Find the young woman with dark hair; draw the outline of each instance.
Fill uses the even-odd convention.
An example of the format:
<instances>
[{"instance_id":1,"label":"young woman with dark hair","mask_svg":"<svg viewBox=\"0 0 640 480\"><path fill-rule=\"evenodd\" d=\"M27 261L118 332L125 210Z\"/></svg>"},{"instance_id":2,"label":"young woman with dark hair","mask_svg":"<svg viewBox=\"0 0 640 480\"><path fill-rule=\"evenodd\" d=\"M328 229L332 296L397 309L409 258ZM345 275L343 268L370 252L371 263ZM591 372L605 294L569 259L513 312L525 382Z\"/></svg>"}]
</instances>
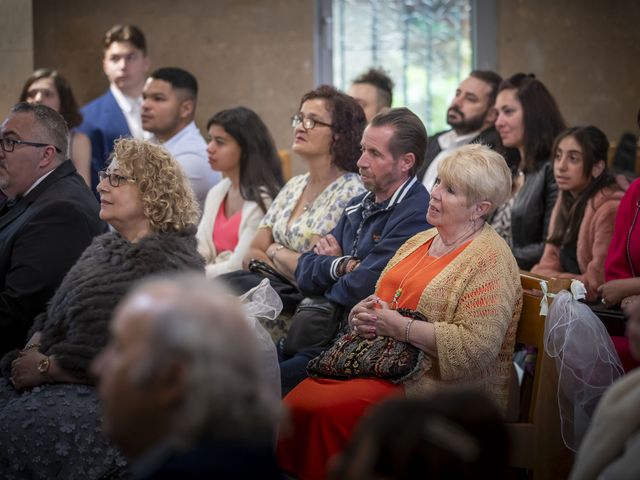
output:
<instances>
[{"instance_id":1,"label":"young woman with dark hair","mask_svg":"<svg viewBox=\"0 0 640 480\"><path fill-rule=\"evenodd\" d=\"M607 168L606 162L609 146L606 135L595 126L569 128L560 134L554 143L554 175L560 192L552 213L548 239L540 262L532 268L532 272L555 277L576 278L583 282L587 290L587 300L595 300L598 296L597 290L604 282L604 265L612 235L617 209L624 192Z\"/></svg>"},{"instance_id":2,"label":"young woman with dark hair","mask_svg":"<svg viewBox=\"0 0 640 480\"><path fill-rule=\"evenodd\" d=\"M543 252L547 235L551 213L557 197L557 188L554 178L551 158L553 141L565 127L565 123L554 99L544 85L532 75L519 73L501 82L496 102L498 117L495 125L501 137L504 146L517 149L520 156L520 163L515 183L510 212L509 232L500 232L509 242L521 269L529 269L538 262Z\"/></svg>"},{"instance_id":3,"label":"young woman with dark hair","mask_svg":"<svg viewBox=\"0 0 640 480\"><path fill-rule=\"evenodd\" d=\"M76 129L82 122L82 116L68 81L55 70L43 68L37 70L26 80L19 98L19 102L39 103L47 106L59 112L67 123L70 131L69 156L80 175L84 178L89 186L91 182L91 144L88 137Z\"/></svg>"},{"instance_id":4,"label":"young woman with dark hair","mask_svg":"<svg viewBox=\"0 0 640 480\"><path fill-rule=\"evenodd\" d=\"M241 106L220 111L210 118L207 124L210 141L207 148L208 157L211 168L222 173L225 178L210 190L205 201L204 212L197 233L199 250L207 262L206 271L208 277L213 277L242 268L242 260L269 206L278 193L284 182L280 160L272 137L265 124L256 113L247 108Z\"/></svg>"}]
</instances>

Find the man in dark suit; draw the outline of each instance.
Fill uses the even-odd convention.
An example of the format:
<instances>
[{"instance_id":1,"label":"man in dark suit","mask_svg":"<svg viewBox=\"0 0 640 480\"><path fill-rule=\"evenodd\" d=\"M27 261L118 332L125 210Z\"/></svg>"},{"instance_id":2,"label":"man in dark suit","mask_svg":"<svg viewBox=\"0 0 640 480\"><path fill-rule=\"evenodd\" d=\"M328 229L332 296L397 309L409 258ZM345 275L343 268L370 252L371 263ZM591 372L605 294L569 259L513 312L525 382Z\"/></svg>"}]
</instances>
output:
<instances>
[{"instance_id":1,"label":"man in dark suit","mask_svg":"<svg viewBox=\"0 0 640 480\"><path fill-rule=\"evenodd\" d=\"M504 155L505 151L494 125L497 116L497 112L494 106L499 85L502 79L497 73L490 71L474 70L458 87L447 113L447 123L453 128L430 136L423 166L418 173L418 177L430 193L436 178L439 163L450 153L457 148L470 143L479 143L484 144Z\"/></svg>"},{"instance_id":2,"label":"man in dark suit","mask_svg":"<svg viewBox=\"0 0 640 480\"><path fill-rule=\"evenodd\" d=\"M97 173L104 168L113 148L114 141L121 137L147 138L151 135L145 135L141 123L142 90L150 64L147 54L145 37L141 30L131 25L115 25L105 35L103 69L110 82L110 88L106 93L90 102L81 109L83 121L78 130L85 133L91 141L92 151L92 189L96 187L98 182Z\"/></svg>"},{"instance_id":3,"label":"man in dark suit","mask_svg":"<svg viewBox=\"0 0 640 480\"><path fill-rule=\"evenodd\" d=\"M67 156L69 133L65 121L57 112L43 105L20 103L12 108L11 113L0 126L0 188L7 198L0 206L0 355L12 349L24 347L27 333L35 316L45 310L45 306L66 273L95 236L104 230L104 225L98 216L98 203Z\"/></svg>"}]
</instances>

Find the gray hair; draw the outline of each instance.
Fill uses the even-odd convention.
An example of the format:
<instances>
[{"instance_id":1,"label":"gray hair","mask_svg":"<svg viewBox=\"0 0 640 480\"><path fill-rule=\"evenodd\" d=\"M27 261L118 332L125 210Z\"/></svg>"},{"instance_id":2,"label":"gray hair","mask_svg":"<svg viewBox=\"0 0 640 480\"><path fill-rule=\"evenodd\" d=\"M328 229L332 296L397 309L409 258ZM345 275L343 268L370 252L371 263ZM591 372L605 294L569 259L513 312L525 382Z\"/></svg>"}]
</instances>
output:
<instances>
[{"instance_id":1,"label":"gray hair","mask_svg":"<svg viewBox=\"0 0 640 480\"><path fill-rule=\"evenodd\" d=\"M194 274L179 274L170 276L156 277L145 281L131 293L132 296L141 291L155 291L160 298L152 314L148 357L131 373L133 381L141 385L148 383L162 369L176 362L187 364L187 376L184 396L174 415L171 442L184 448L205 435L220 438L261 439L267 441L272 440L280 411L280 399L271 394L260 376L256 342L237 300L220 283L208 281L202 276Z\"/></svg>"},{"instance_id":2,"label":"gray hair","mask_svg":"<svg viewBox=\"0 0 640 480\"><path fill-rule=\"evenodd\" d=\"M67 124L62 115L49 107L35 103L21 102L14 105L11 110L11 114L18 114L27 113L32 115L35 121L36 126L40 129L40 138L36 139L43 142L50 143L61 151L56 151L56 157L60 163L68 159L69 130ZM28 140L34 141L32 138Z\"/></svg>"}]
</instances>

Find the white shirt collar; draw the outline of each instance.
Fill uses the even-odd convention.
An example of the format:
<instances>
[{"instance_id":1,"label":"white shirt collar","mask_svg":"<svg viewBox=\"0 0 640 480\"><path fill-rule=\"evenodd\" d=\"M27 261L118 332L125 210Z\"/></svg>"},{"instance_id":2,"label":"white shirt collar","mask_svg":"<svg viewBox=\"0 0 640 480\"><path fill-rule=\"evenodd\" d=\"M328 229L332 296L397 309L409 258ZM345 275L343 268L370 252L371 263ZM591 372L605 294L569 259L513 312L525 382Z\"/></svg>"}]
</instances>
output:
<instances>
[{"instance_id":1,"label":"white shirt collar","mask_svg":"<svg viewBox=\"0 0 640 480\"><path fill-rule=\"evenodd\" d=\"M465 145L480 134L482 130L475 131L467 134L461 135L457 135L453 129L448 132L444 133L438 137L438 142L442 150L447 150Z\"/></svg>"},{"instance_id":2,"label":"white shirt collar","mask_svg":"<svg viewBox=\"0 0 640 480\"><path fill-rule=\"evenodd\" d=\"M52 169L52 170L46 173L37 179L26 192L22 195L23 197L27 195L34 189L48 176L56 169Z\"/></svg>"}]
</instances>

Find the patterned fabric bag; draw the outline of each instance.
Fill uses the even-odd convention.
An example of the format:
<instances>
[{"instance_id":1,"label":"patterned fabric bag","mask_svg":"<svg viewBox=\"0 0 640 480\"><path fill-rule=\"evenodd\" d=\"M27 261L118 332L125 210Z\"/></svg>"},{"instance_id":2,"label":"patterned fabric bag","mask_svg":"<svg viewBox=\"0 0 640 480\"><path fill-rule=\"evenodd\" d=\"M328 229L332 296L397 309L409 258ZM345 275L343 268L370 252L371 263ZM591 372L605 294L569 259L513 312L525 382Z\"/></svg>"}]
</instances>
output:
<instances>
[{"instance_id":1,"label":"patterned fabric bag","mask_svg":"<svg viewBox=\"0 0 640 480\"><path fill-rule=\"evenodd\" d=\"M311 360L307 367L308 374L312 377L325 377L337 379L366 378L379 378L388 380L394 383L402 383L418 373L423 373L432 367L431 359L421 350L411 344L388 337L379 336L372 340L368 340L352 332L341 337L327 350ZM400 314L418 321L427 321L426 317L415 311L404 309L398 309Z\"/></svg>"}]
</instances>

